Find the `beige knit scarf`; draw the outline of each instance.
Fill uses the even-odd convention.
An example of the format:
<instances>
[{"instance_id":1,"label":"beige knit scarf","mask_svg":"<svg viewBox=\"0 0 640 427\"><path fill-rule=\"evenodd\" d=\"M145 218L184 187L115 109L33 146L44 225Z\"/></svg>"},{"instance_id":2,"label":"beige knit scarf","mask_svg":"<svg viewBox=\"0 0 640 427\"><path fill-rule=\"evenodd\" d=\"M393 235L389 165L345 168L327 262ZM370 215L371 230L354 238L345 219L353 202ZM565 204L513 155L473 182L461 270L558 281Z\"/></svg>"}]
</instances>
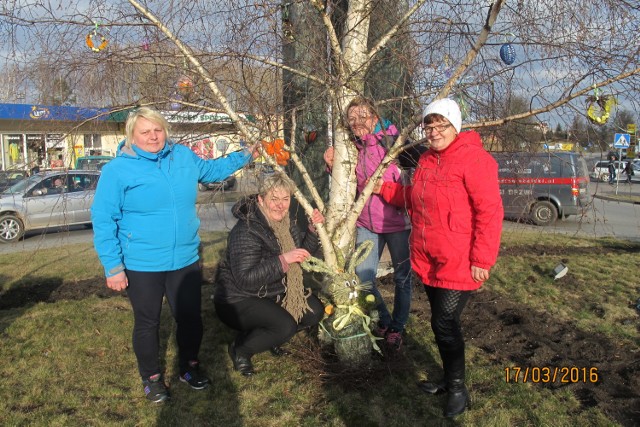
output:
<instances>
[{"instance_id":1,"label":"beige knit scarf","mask_svg":"<svg viewBox=\"0 0 640 427\"><path fill-rule=\"evenodd\" d=\"M304 314L304 313L311 310L307 300L311 293L311 290L305 290L303 283L303 276L302 269L299 263L289 264L289 269L286 274L285 283L286 294L281 306L286 309L299 324ZM290 232L290 220L287 214L284 219L280 221L268 221L281 247L282 254L297 248Z\"/></svg>"}]
</instances>

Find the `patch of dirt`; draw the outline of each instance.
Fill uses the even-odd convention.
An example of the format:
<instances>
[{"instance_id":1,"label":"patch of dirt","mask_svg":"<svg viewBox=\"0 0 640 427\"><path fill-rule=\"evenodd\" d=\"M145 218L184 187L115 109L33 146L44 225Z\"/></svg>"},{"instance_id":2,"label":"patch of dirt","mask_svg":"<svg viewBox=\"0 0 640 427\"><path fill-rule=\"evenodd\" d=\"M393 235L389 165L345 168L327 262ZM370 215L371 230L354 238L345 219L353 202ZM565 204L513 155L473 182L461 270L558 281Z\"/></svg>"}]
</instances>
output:
<instances>
[{"instance_id":1,"label":"patch of dirt","mask_svg":"<svg viewBox=\"0 0 640 427\"><path fill-rule=\"evenodd\" d=\"M40 302L48 302L52 303L62 300L80 300L95 295L101 298L107 298L126 294L113 291L107 288L103 279L91 279L74 282L64 282L59 278L45 278L40 280L36 283L31 279L27 282L13 284L12 288L0 294L0 310L4 309L19 308L31 305Z\"/></svg>"},{"instance_id":2,"label":"patch of dirt","mask_svg":"<svg viewBox=\"0 0 640 427\"><path fill-rule=\"evenodd\" d=\"M467 344L481 349L501 373L506 382L506 368L522 368L518 381L523 382L525 368L529 368L527 382L550 389L569 388L581 404L581 411L596 407L612 419L624 426L637 426L640 421L640 348L631 344L621 343L599 334L581 331L572 322L561 322L544 312L534 311L484 288L474 293L463 313L462 323ZM428 325L430 310L428 301L421 289L415 289L411 313ZM597 373L597 381L592 381L591 373ZM511 379L515 380L515 373L511 370ZM543 378L547 371L551 379ZM393 290L390 282L385 288ZM382 280L392 281L389 275ZM593 310L598 313L599 307L593 306ZM555 371L557 380L552 380Z\"/></svg>"}]
</instances>

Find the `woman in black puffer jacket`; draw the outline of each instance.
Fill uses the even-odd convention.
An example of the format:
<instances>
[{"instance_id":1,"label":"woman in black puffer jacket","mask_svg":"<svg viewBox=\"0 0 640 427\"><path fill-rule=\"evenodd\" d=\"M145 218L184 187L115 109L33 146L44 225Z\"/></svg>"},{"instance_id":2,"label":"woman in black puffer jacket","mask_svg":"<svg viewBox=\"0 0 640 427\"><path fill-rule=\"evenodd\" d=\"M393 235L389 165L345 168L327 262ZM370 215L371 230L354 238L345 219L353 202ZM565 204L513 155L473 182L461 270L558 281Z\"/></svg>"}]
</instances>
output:
<instances>
[{"instance_id":1,"label":"woman in black puffer jacket","mask_svg":"<svg viewBox=\"0 0 640 427\"><path fill-rule=\"evenodd\" d=\"M323 304L310 290L303 288L301 263L317 250L319 245L313 224L324 222L324 218L318 210L314 210L309 231L304 236L289 218L289 209L293 188L291 183L279 172L264 180L257 195L248 197L238 202L232 210L238 221L229 234L226 256L218 268L214 301L217 313L222 322L240 332L228 348L235 369L246 377L255 373L251 361L252 355L269 350L277 357L286 353L279 346L288 341L298 330L318 324L324 313Z\"/></svg>"}]
</instances>

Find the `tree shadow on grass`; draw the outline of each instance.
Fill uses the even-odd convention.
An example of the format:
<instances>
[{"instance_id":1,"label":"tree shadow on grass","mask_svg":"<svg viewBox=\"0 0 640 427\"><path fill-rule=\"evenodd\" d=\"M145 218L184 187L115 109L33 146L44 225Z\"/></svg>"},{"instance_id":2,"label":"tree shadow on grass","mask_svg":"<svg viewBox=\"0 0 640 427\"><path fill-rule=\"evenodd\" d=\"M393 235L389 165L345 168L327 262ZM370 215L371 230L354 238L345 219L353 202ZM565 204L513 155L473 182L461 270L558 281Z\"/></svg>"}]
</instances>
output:
<instances>
[{"instance_id":1,"label":"tree shadow on grass","mask_svg":"<svg viewBox=\"0 0 640 427\"><path fill-rule=\"evenodd\" d=\"M442 418L443 397L425 394L418 388L418 383L425 378L425 371L430 373L429 379L440 378L443 372L439 360L424 343L414 337L410 331L429 327L423 318L418 318L416 314L424 315L424 306L412 308L410 326L404 336L404 343L399 351L387 348L382 340L377 342L383 354L374 351L368 364L355 368L343 365L338 359L331 345L324 345L300 333L292 340L291 345L297 363L309 381L318 381L325 392L325 399L336 408L344 425L351 427L366 425L383 425L388 426L417 425L423 422L427 425L455 425L453 421ZM392 307L394 285L391 275L380 279L378 286L388 306ZM413 300L425 303L426 297L421 287L415 286ZM367 407L366 401L371 409L363 412L356 409ZM335 421L331 417L327 422Z\"/></svg>"},{"instance_id":2,"label":"tree shadow on grass","mask_svg":"<svg viewBox=\"0 0 640 427\"><path fill-rule=\"evenodd\" d=\"M13 310L12 318L16 318L15 310L18 309L21 313L39 302L54 303L61 300L80 300L95 295L101 298L111 298L120 294L105 287L103 278L94 278L71 282L66 282L60 277L47 277L27 275L11 284L10 288L0 293L0 310ZM0 313L0 332L4 331L11 323L3 321L4 316ZM5 276L0 276L0 288L5 288L9 279Z\"/></svg>"},{"instance_id":3,"label":"tree shadow on grass","mask_svg":"<svg viewBox=\"0 0 640 427\"><path fill-rule=\"evenodd\" d=\"M164 305L161 332L161 358L167 368L167 379L170 384L171 400L163 405L157 420L157 426L193 425L204 426L227 426L231 427L246 425L247 421L242 418L239 409L238 391L232 376L236 375L229 368L226 346L232 339L233 333L218 320L211 297L213 293L213 284L205 279L202 289L202 313L204 333L199 356L202 371L211 381L210 386L202 390L195 390L179 380L179 371L177 355L171 360L167 360L167 347L174 346L175 334L175 323L171 316L168 305Z\"/></svg>"}]
</instances>

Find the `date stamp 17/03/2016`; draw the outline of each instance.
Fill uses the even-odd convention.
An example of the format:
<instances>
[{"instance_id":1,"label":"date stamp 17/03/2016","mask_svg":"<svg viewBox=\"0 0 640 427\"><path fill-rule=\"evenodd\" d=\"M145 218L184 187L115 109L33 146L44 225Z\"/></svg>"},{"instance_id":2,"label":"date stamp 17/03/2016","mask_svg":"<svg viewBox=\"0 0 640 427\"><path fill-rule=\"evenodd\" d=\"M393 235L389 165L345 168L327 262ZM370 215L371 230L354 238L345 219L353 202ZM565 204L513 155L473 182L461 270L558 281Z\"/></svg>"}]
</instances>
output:
<instances>
[{"instance_id":1,"label":"date stamp 17/03/2016","mask_svg":"<svg viewBox=\"0 0 640 427\"><path fill-rule=\"evenodd\" d=\"M521 367L515 366L504 368L505 375L504 378L507 383L530 383L547 384L556 383L560 384L583 383L596 384L599 380L598 368L594 367L569 367L545 366Z\"/></svg>"}]
</instances>

